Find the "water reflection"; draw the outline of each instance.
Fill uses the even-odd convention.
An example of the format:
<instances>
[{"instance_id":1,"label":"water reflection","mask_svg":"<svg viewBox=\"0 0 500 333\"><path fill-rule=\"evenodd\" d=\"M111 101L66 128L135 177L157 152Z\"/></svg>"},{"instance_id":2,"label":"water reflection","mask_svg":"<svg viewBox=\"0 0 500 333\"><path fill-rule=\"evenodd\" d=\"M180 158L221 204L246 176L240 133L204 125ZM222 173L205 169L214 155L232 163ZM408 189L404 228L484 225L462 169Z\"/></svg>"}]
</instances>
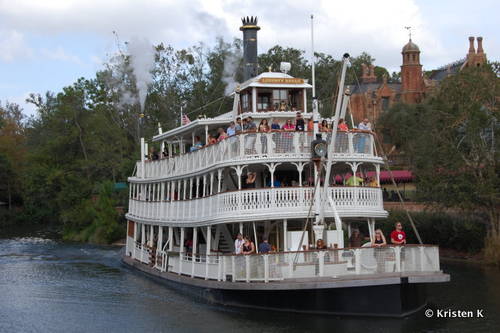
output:
<instances>
[{"instance_id":1,"label":"water reflection","mask_svg":"<svg viewBox=\"0 0 500 333\"><path fill-rule=\"evenodd\" d=\"M115 331L138 332L190 332L194 331L245 332L321 332L325 331L356 332L394 332L491 331L500 326L500 271L461 264L446 264L443 268L452 274L452 281L445 285L434 285L429 288L431 307L436 308L470 309L485 308L486 319L427 319L423 313L401 319L304 315L223 307L198 302L178 291L170 289L122 266L119 261L120 249L113 247L104 247L56 242L42 238L30 238L0 239L0 331L45 332L111 332Z\"/></svg>"}]
</instances>

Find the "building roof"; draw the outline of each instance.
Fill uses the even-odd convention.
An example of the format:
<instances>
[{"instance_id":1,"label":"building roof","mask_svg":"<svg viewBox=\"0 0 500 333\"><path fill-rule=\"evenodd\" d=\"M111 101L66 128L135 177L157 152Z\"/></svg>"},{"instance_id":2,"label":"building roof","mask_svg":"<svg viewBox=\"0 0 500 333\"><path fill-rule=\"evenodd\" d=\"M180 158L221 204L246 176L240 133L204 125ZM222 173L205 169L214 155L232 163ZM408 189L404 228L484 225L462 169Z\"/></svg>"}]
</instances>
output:
<instances>
[{"instance_id":1,"label":"building roof","mask_svg":"<svg viewBox=\"0 0 500 333\"><path fill-rule=\"evenodd\" d=\"M365 93L369 91L374 92L372 91L376 91L381 87L382 87L383 83L362 83L359 85L355 85L352 89L352 94L358 94ZM387 83L388 87L398 93L401 89L401 83Z\"/></svg>"},{"instance_id":2,"label":"building roof","mask_svg":"<svg viewBox=\"0 0 500 333\"><path fill-rule=\"evenodd\" d=\"M281 88L312 88L312 85L308 84L308 80L306 79L295 78L287 74L280 72L264 72L242 83L239 88L241 90L245 89L249 87L258 87ZM269 83L261 82L266 80L265 79L271 80L275 80L276 82ZM298 82L296 83L291 82L295 79ZM283 83L278 82L281 79L283 79Z\"/></svg>"},{"instance_id":3,"label":"building roof","mask_svg":"<svg viewBox=\"0 0 500 333\"><path fill-rule=\"evenodd\" d=\"M411 39L410 39L408 43L403 47L402 51L403 53L408 52L418 52L420 51L418 46L414 43L413 43Z\"/></svg>"},{"instance_id":4,"label":"building roof","mask_svg":"<svg viewBox=\"0 0 500 333\"><path fill-rule=\"evenodd\" d=\"M432 71L430 75L429 74L429 79L437 81L440 81L446 78L447 76L456 74L459 72L465 61L465 59L463 59L442 67Z\"/></svg>"}]
</instances>

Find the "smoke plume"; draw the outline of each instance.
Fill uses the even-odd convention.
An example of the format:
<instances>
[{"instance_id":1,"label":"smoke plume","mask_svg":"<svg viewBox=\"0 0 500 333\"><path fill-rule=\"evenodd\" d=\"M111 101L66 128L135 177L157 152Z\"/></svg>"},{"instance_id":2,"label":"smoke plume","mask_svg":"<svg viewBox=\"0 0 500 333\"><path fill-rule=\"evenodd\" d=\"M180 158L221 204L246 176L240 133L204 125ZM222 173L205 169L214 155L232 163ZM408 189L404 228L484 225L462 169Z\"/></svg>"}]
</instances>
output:
<instances>
[{"instance_id":1,"label":"smoke plume","mask_svg":"<svg viewBox=\"0 0 500 333\"><path fill-rule=\"evenodd\" d=\"M139 101L141 107L141 111L144 111L144 105L149 85L152 81L153 77L151 72L153 68L155 60L155 50L152 44L145 38L132 38L128 44L128 52L130 56L130 60L136 80L136 86L138 91Z\"/></svg>"},{"instance_id":2,"label":"smoke plume","mask_svg":"<svg viewBox=\"0 0 500 333\"><path fill-rule=\"evenodd\" d=\"M231 94L235 89L239 83L235 79L235 77L237 70L242 58L242 53L240 49L234 47L234 50L230 50L224 60L224 66L222 78L223 82L226 83L225 96Z\"/></svg>"}]
</instances>

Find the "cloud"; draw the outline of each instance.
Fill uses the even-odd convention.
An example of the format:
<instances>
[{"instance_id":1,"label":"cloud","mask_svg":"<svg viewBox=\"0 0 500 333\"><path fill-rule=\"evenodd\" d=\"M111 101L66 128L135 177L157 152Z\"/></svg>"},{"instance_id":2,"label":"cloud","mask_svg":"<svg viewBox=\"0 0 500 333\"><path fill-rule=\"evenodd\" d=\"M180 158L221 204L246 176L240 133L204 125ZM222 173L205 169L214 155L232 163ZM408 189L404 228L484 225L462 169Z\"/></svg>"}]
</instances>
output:
<instances>
[{"instance_id":1,"label":"cloud","mask_svg":"<svg viewBox=\"0 0 500 333\"><path fill-rule=\"evenodd\" d=\"M0 30L0 60L7 62L11 62L20 58L25 59L31 57L33 53L32 49L28 46L24 38L23 34L15 30Z\"/></svg>"},{"instance_id":2,"label":"cloud","mask_svg":"<svg viewBox=\"0 0 500 333\"><path fill-rule=\"evenodd\" d=\"M71 54L64 50L63 46L59 46L54 49L50 49L42 48L40 51L41 55L49 59L59 61L69 62L77 64L82 64L82 62L78 56Z\"/></svg>"}]
</instances>

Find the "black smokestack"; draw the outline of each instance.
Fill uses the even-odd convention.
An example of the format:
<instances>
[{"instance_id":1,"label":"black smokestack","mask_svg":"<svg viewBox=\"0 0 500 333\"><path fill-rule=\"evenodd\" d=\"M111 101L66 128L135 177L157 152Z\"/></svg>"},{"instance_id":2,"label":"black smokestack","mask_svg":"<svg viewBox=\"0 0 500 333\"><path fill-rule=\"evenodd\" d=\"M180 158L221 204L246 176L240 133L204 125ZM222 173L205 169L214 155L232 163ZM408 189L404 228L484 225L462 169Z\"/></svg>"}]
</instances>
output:
<instances>
[{"instance_id":1,"label":"black smokestack","mask_svg":"<svg viewBox=\"0 0 500 333\"><path fill-rule=\"evenodd\" d=\"M244 69L244 81L245 81L253 77L257 76L257 70L258 66L257 61L257 31L261 29L257 24L257 17L242 17L242 25L240 29L243 33L243 47Z\"/></svg>"}]
</instances>

